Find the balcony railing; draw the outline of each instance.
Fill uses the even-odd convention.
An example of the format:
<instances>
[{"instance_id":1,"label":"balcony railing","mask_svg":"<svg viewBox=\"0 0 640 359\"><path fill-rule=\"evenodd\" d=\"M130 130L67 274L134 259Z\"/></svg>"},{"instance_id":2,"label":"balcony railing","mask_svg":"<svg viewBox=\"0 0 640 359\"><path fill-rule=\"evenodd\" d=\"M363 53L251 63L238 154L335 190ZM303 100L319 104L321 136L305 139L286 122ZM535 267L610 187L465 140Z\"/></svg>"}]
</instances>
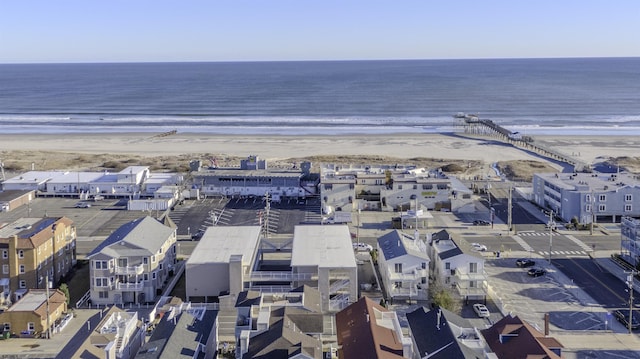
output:
<instances>
[{"instance_id":1,"label":"balcony railing","mask_svg":"<svg viewBox=\"0 0 640 359\"><path fill-rule=\"evenodd\" d=\"M456 278L460 281L479 281L481 282L486 281L487 277L487 273L483 270L478 272L473 273L463 272L460 269L456 269L455 274Z\"/></svg>"},{"instance_id":2,"label":"balcony railing","mask_svg":"<svg viewBox=\"0 0 640 359\"><path fill-rule=\"evenodd\" d=\"M140 291L144 288L144 284L143 282L135 283L123 283L119 282L115 285L117 290L126 291Z\"/></svg>"},{"instance_id":3,"label":"balcony railing","mask_svg":"<svg viewBox=\"0 0 640 359\"><path fill-rule=\"evenodd\" d=\"M258 271L250 273L250 281L291 281L310 280L317 279L317 274L309 273L294 273L287 271Z\"/></svg>"},{"instance_id":4,"label":"balcony railing","mask_svg":"<svg viewBox=\"0 0 640 359\"><path fill-rule=\"evenodd\" d=\"M405 273L398 273L393 271L389 272L389 279L393 281L397 281L401 280L412 281L420 280L423 277L427 277L428 275L427 269L421 269L423 268L417 269L416 267L413 271Z\"/></svg>"},{"instance_id":5,"label":"balcony railing","mask_svg":"<svg viewBox=\"0 0 640 359\"><path fill-rule=\"evenodd\" d=\"M141 264L137 266L116 266L114 269L115 274L124 275L141 275L144 271L144 266Z\"/></svg>"}]
</instances>

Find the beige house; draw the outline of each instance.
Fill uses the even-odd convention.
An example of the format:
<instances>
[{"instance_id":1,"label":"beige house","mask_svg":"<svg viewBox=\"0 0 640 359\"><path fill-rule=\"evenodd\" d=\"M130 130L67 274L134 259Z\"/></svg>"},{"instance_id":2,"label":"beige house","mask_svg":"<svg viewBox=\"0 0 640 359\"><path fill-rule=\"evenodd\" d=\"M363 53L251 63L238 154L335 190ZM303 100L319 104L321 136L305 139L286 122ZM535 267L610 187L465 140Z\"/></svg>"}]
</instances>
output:
<instances>
[{"instance_id":1,"label":"beige house","mask_svg":"<svg viewBox=\"0 0 640 359\"><path fill-rule=\"evenodd\" d=\"M45 288L47 276L51 282L57 283L70 272L76 260L76 230L71 220L65 217L54 218L46 217L44 218L23 218L0 227L0 305L6 305L11 301L18 301L30 289Z\"/></svg>"},{"instance_id":2,"label":"beige house","mask_svg":"<svg viewBox=\"0 0 640 359\"><path fill-rule=\"evenodd\" d=\"M9 332L13 335L24 337L44 337L48 327L52 329L50 334L54 333L53 327L61 320L66 313L67 307L65 294L59 290L54 289L49 291L45 289L32 289L24 295L21 299L8 309L0 314L0 332ZM47 292L49 297L47 302Z\"/></svg>"}]
</instances>

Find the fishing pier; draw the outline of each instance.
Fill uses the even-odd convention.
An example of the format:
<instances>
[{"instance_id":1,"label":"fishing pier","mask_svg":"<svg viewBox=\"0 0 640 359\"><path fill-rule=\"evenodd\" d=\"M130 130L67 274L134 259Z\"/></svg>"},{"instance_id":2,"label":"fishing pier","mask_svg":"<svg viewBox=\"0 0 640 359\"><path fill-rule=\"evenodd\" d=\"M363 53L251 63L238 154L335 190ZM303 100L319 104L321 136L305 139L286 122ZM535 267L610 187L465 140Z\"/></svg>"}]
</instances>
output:
<instances>
[{"instance_id":1,"label":"fishing pier","mask_svg":"<svg viewBox=\"0 0 640 359\"><path fill-rule=\"evenodd\" d=\"M541 156L557 161L565 163L573 167L574 172L591 172L591 166L585 162L573 156L567 155L550 147L535 142L534 138L530 136L524 136L517 132L513 132L503 127L489 119L481 119L478 115L472 114L459 113L454 116L454 128L462 129L465 134L477 136L490 136L518 148L536 153Z\"/></svg>"}]
</instances>

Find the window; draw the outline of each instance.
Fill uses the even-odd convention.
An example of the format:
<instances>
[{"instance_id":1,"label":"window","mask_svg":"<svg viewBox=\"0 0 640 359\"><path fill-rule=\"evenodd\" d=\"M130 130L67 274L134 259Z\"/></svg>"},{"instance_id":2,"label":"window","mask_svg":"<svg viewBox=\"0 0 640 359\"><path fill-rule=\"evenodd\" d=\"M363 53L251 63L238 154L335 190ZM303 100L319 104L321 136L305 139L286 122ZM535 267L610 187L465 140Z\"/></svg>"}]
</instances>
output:
<instances>
[{"instance_id":1,"label":"window","mask_svg":"<svg viewBox=\"0 0 640 359\"><path fill-rule=\"evenodd\" d=\"M156 272L154 272L156 271L152 272L152 279L156 279Z\"/></svg>"},{"instance_id":2,"label":"window","mask_svg":"<svg viewBox=\"0 0 640 359\"><path fill-rule=\"evenodd\" d=\"M150 280L149 279L148 273L144 273L143 275L143 279L146 281Z\"/></svg>"},{"instance_id":3,"label":"window","mask_svg":"<svg viewBox=\"0 0 640 359\"><path fill-rule=\"evenodd\" d=\"M401 184L399 184L397 189L400 190L404 189L403 188Z\"/></svg>"},{"instance_id":4,"label":"window","mask_svg":"<svg viewBox=\"0 0 640 359\"><path fill-rule=\"evenodd\" d=\"M109 297L108 295L108 291L99 291L98 293L98 297L102 299L105 299Z\"/></svg>"},{"instance_id":5,"label":"window","mask_svg":"<svg viewBox=\"0 0 640 359\"><path fill-rule=\"evenodd\" d=\"M631 202L632 200L632 194L626 194L625 197L625 201L627 202Z\"/></svg>"},{"instance_id":6,"label":"window","mask_svg":"<svg viewBox=\"0 0 640 359\"><path fill-rule=\"evenodd\" d=\"M19 268L19 273L24 274L25 272L25 265L20 265Z\"/></svg>"},{"instance_id":7,"label":"window","mask_svg":"<svg viewBox=\"0 0 640 359\"><path fill-rule=\"evenodd\" d=\"M163 268L163 263L160 263L159 265L159 269L162 270Z\"/></svg>"},{"instance_id":8,"label":"window","mask_svg":"<svg viewBox=\"0 0 640 359\"><path fill-rule=\"evenodd\" d=\"M33 322L28 322L27 325L28 330L30 331L34 331L35 329L35 323Z\"/></svg>"},{"instance_id":9,"label":"window","mask_svg":"<svg viewBox=\"0 0 640 359\"><path fill-rule=\"evenodd\" d=\"M93 262L95 263L95 269L107 269L107 261L103 261L97 260Z\"/></svg>"},{"instance_id":10,"label":"window","mask_svg":"<svg viewBox=\"0 0 640 359\"><path fill-rule=\"evenodd\" d=\"M475 288L476 286L476 281L470 281L469 284L469 288Z\"/></svg>"},{"instance_id":11,"label":"window","mask_svg":"<svg viewBox=\"0 0 640 359\"><path fill-rule=\"evenodd\" d=\"M8 252L7 250L3 250L2 253L2 257L3 259L7 259L8 257Z\"/></svg>"},{"instance_id":12,"label":"window","mask_svg":"<svg viewBox=\"0 0 640 359\"><path fill-rule=\"evenodd\" d=\"M402 263L395 263L394 267L395 271L395 273L402 273Z\"/></svg>"},{"instance_id":13,"label":"window","mask_svg":"<svg viewBox=\"0 0 640 359\"><path fill-rule=\"evenodd\" d=\"M449 270L450 268L451 270L451 266L450 262L445 262L445 269Z\"/></svg>"},{"instance_id":14,"label":"window","mask_svg":"<svg viewBox=\"0 0 640 359\"><path fill-rule=\"evenodd\" d=\"M414 190L418 189L418 185L416 184L414 184L413 187Z\"/></svg>"},{"instance_id":15,"label":"window","mask_svg":"<svg viewBox=\"0 0 640 359\"><path fill-rule=\"evenodd\" d=\"M118 258L117 263L118 266L121 267L127 267L128 265L128 258Z\"/></svg>"},{"instance_id":16,"label":"window","mask_svg":"<svg viewBox=\"0 0 640 359\"><path fill-rule=\"evenodd\" d=\"M599 201L602 202L606 201L606 195L602 194L600 195L599 196Z\"/></svg>"},{"instance_id":17,"label":"window","mask_svg":"<svg viewBox=\"0 0 640 359\"><path fill-rule=\"evenodd\" d=\"M23 250L19 250L18 253L18 258L22 258L20 259L24 258L24 252Z\"/></svg>"},{"instance_id":18,"label":"window","mask_svg":"<svg viewBox=\"0 0 640 359\"><path fill-rule=\"evenodd\" d=\"M155 256L151 256L151 262L154 263L155 263Z\"/></svg>"},{"instance_id":19,"label":"window","mask_svg":"<svg viewBox=\"0 0 640 359\"><path fill-rule=\"evenodd\" d=\"M421 268L424 269L426 269L426 262L422 262L421 264Z\"/></svg>"},{"instance_id":20,"label":"window","mask_svg":"<svg viewBox=\"0 0 640 359\"><path fill-rule=\"evenodd\" d=\"M402 288L402 282L398 281L394 283L394 287L397 288Z\"/></svg>"},{"instance_id":21,"label":"window","mask_svg":"<svg viewBox=\"0 0 640 359\"><path fill-rule=\"evenodd\" d=\"M469 273L477 273L477 263L469 263Z\"/></svg>"},{"instance_id":22,"label":"window","mask_svg":"<svg viewBox=\"0 0 640 359\"><path fill-rule=\"evenodd\" d=\"M606 211L606 205L602 204L600 204L599 207L599 211L602 212Z\"/></svg>"},{"instance_id":23,"label":"window","mask_svg":"<svg viewBox=\"0 0 640 359\"><path fill-rule=\"evenodd\" d=\"M176 246L173 246L172 248L173 254L176 254Z\"/></svg>"},{"instance_id":24,"label":"window","mask_svg":"<svg viewBox=\"0 0 640 359\"><path fill-rule=\"evenodd\" d=\"M148 257L144 257L143 260L143 264L146 264L144 265L148 264Z\"/></svg>"},{"instance_id":25,"label":"window","mask_svg":"<svg viewBox=\"0 0 640 359\"><path fill-rule=\"evenodd\" d=\"M450 284L450 277L446 277L445 280L445 284Z\"/></svg>"},{"instance_id":26,"label":"window","mask_svg":"<svg viewBox=\"0 0 640 359\"><path fill-rule=\"evenodd\" d=\"M333 189L333 185L331 184L325 184L324 187L325 190L331 190Z\"/></svg>"},{"instance_id":27,"label":"window","mask_svg":"<svg viewBox=\"0 0 640 359\"><path fill-rule=\"evenodd\" d=\"M630 204L625 204L624 211L627 212L631 212L632 210L632 205Z\"/></svg>"},{"instance_id":28,"label":"window","mask_svg":"<svg viewBox=\"0 0 640 359\"><path fill-rule=\"evenodd\" d=\"M19 287L22 289L26 288L26 280L20 280L19 283Z\"/></svg>"},{"instance_id":29,"label":"window","mask_svg":"<svg viewBox=\"0 0 640 359\"><path fill-rule=\"evenodd\" d=\"M2 270L3 274L9 274L9 265L5 264L2 266Z\"/></svg>"},{"instance_id":30,"label":"window","mask_svg":"<svg viewBox=\"0 0 640 359\"><path fill-rule=\"evenodd\" d=\"M590 212L591 212L592 208L590 204L587 204L585 207L585 211Z\"/></svg>"},{"instance_id":31,"label":"window","mask_svg":"<svg viewBox=\"0 0 640 359\"><path fill-rule=\"evenodd\" d=\"M4 331L6 332L10 332L11 330L11 324L9 323L4 323Z\"/></svg>"},{"instance_id":32,"label":"window","mask_svg":"<svg viewBox=\"0 0 640 359\"><path fill-rule=\"evenodd\" d=\"M98 287L108 287L108 278L104 277L97 277L99 278L95 278L95 286Z\"/></svg>"},{"instance_id":33,"label":"window","mask_svg":"<svg viewBox=\"0 0 640 359\"><path fill-rule=\"evenodd\" d=\"M426 284L427 282L427 277L421 277L421 284Z\"/></svg>"},{"instance_id":34,"label":"window","mask_svg":"<svg viewBox=\"0 0 640 359\"><path fill-rule=\"evenodd\" d=\"M586 202L591 202L591 198L590 194L586 194L585 199Z\"/></svg>"}]
</instances>

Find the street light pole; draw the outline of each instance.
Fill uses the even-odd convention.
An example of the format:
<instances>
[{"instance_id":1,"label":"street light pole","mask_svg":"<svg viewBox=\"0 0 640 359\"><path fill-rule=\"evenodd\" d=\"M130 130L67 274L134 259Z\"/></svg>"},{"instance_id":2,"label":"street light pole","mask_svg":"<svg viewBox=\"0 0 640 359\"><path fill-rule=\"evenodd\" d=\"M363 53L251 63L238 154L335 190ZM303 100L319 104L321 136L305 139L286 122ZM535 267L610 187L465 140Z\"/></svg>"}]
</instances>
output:
<instances>
[{"instance_id":1,"label":"street light pole","mask_svg":"<svg viewBox=\"0 0 640 359\"><path fill-rule=\"evenodd\" d=\"M46 279L45 285L46 291L46 321L47 325L46 334L46 339L51 339L50 324L50 317L49 296L49 279L48 272L44 279ZM41 276L41 280L43 279Z\"/></svg>"}]
</instances>

